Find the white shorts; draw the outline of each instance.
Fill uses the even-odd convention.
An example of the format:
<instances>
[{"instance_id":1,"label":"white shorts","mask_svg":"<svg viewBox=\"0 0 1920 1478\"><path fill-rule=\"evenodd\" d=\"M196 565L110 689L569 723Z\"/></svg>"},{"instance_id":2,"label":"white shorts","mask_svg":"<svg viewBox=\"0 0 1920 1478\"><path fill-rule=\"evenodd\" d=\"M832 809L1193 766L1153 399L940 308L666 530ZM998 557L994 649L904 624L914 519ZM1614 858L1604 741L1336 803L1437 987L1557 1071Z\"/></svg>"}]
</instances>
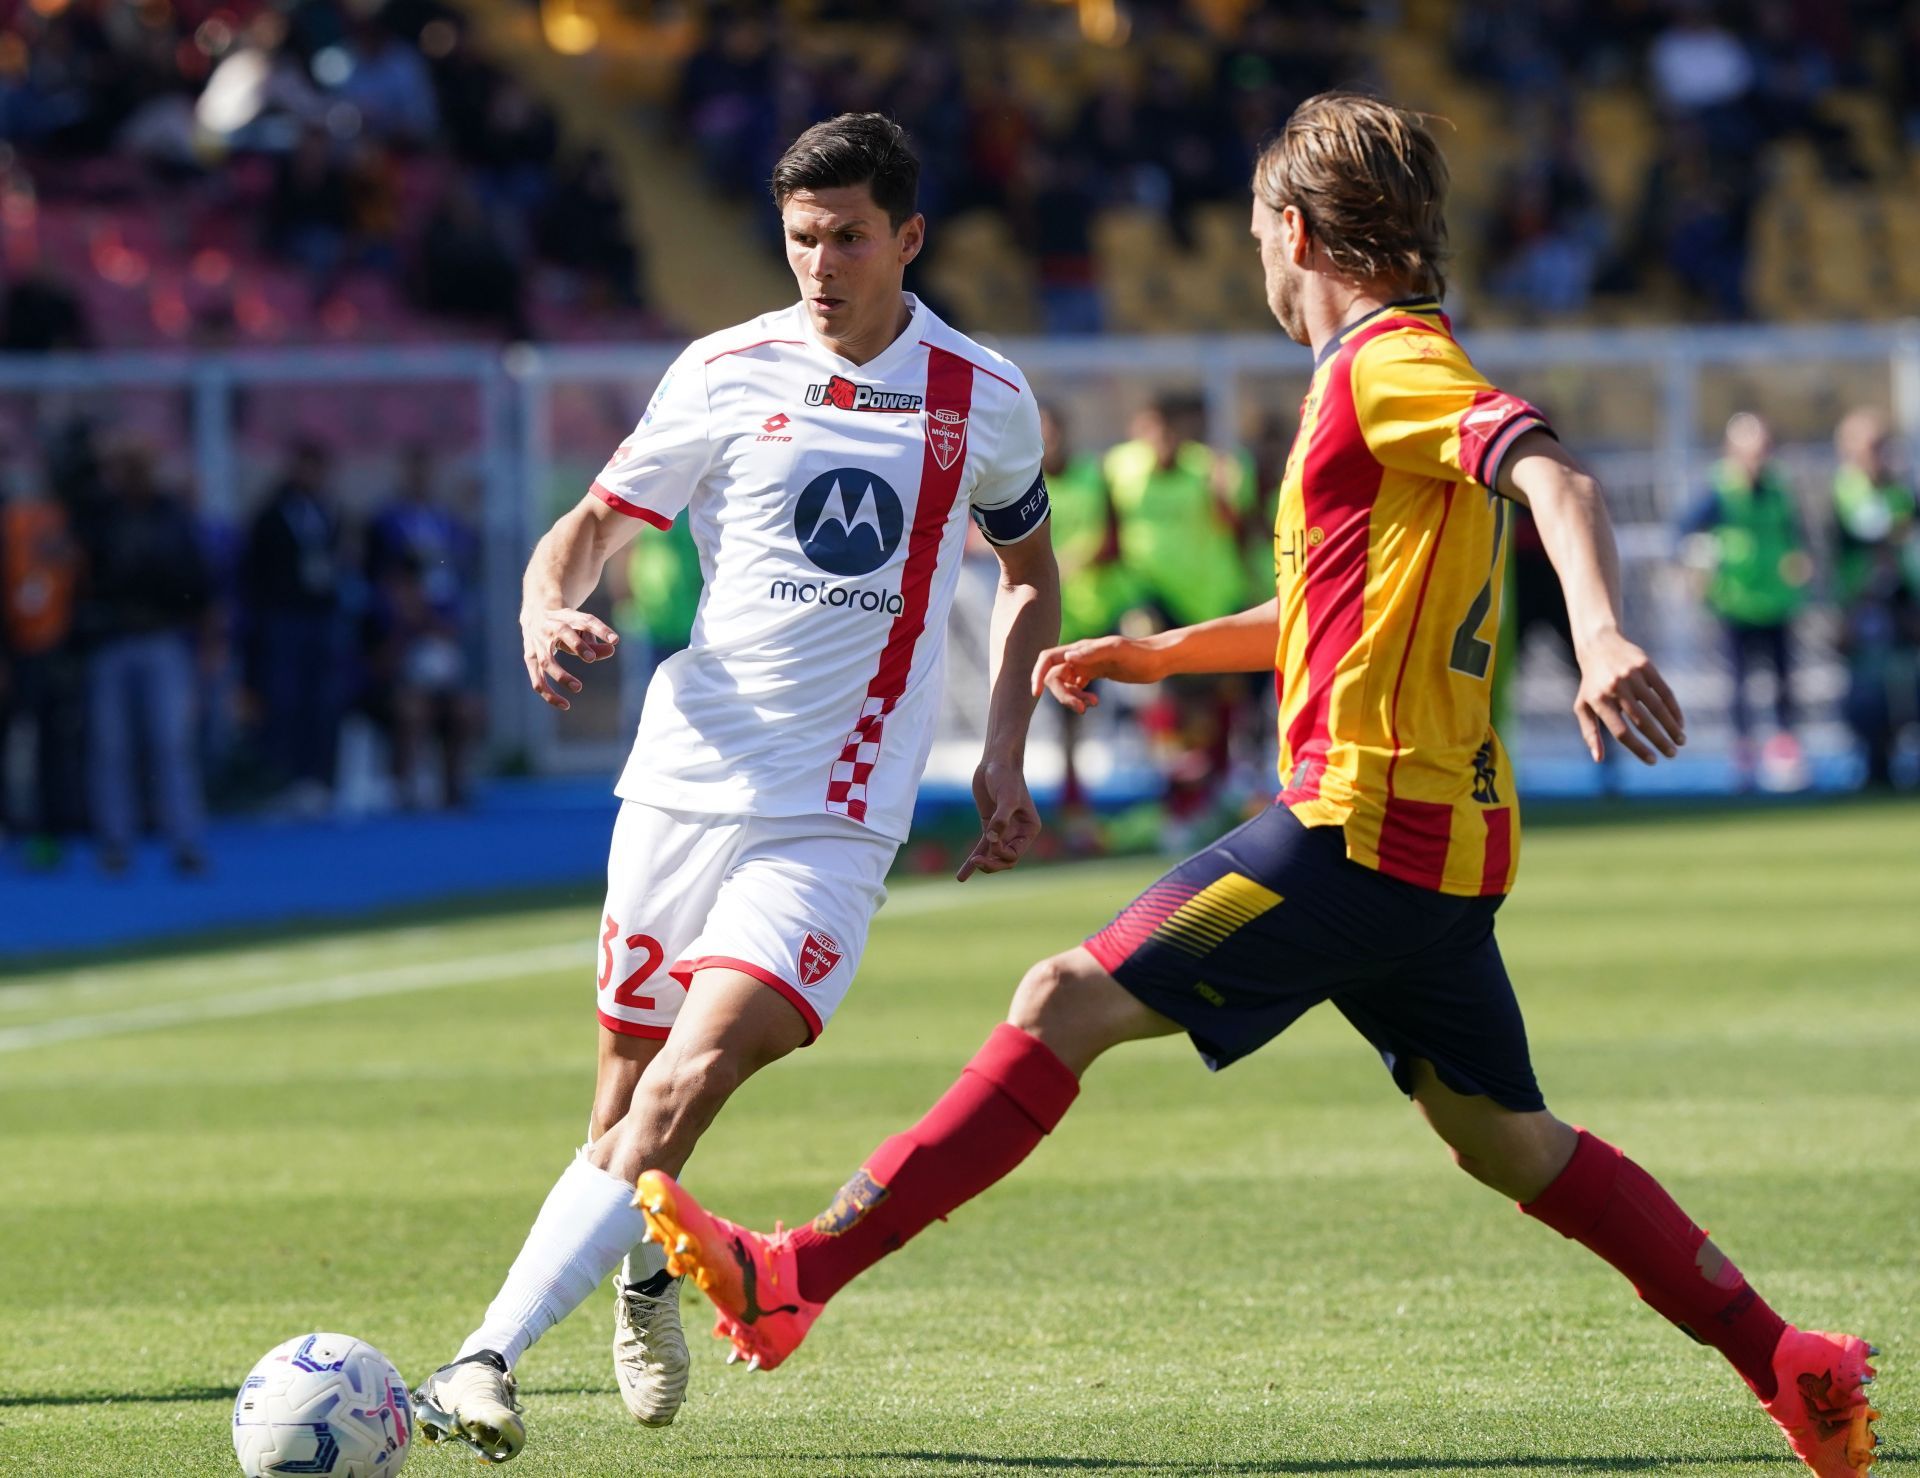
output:
<instances>
[{"instance_id":1,"label":"white shorts","mask_svg":"<svg viewBox=\"0 0 1920 1478\"><path fill-rule=\"evenodd\" d=\"M829 815L771 818L674 812L629 800L623 801L613 832L598 957L598 1020L612 1032L659 1039L667 1037L696 970L715 967L740 970L783 995L804 1018L812 1042L844 998L860 961L872 917L886 897L884 881L899 844L849 819Z\"/></svg>"}]
</instances>

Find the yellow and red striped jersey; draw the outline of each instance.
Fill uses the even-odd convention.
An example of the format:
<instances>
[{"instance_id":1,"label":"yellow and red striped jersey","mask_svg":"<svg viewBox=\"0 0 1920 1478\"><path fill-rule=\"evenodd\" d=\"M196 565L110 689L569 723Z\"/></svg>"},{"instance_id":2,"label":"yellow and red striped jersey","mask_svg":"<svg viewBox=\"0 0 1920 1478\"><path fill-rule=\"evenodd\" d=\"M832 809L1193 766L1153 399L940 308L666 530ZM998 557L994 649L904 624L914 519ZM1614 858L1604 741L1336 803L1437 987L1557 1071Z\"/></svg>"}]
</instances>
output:
<instances>
[{"instance_id":1,"label":"yellow and red striped jersey","mask_svg":"<svg viewBox=\"0 0 1920 1478\"><path fill-rule=\"evenodd\" d=\"M1507 756L1492 726L1490 696L1509 519L1506 502L1494 492L1502 459L1521 434L1547 425L1534 407L1491 386L1471 365L1435 301L1392 303L1352 324L1321 350L1283 482L1276 526L1281 800L1307 825L1343 825L1350 859L1411 883L1456 895L1499 895L1511 888L1518 857L1518 814Z\"/></svg>"}]
</instances>

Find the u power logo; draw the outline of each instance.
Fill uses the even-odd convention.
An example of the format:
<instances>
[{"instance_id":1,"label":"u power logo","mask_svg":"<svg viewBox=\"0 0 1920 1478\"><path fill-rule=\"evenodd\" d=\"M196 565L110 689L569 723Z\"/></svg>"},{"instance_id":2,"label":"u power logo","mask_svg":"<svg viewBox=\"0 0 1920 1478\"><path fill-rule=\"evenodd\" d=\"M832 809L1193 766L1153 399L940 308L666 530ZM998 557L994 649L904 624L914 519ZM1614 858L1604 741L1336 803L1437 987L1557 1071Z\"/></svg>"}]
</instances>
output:
<instances>
[{"instance_id":1,"label":"u power logo","mask_svg":"<svg viewBox=\"0 0 1920 1478\"><path fill-rule=\"evenodd\" d=\"M833 575L860 576L872 573L890 560L900 545L904 527L903 509L898 495L884 479L863 469L841 467L819 474L801 492L794 513L794 533L808 559L817 567Z\"/></svg>"}]
</instances>

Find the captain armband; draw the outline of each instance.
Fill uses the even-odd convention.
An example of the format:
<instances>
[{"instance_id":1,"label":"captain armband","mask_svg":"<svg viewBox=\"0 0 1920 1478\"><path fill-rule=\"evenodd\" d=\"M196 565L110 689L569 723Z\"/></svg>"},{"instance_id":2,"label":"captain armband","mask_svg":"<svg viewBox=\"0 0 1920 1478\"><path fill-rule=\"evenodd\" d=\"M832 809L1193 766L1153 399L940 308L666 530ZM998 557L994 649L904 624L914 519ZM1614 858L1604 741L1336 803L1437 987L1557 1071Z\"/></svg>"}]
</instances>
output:
<instances>
[{"instance_id":1,"label":"captain armband","mask_svg":"<svg viewBox=\"0 0 1920 1478\"><path fill-rule=\"evenodd\" d=\"M1046 522L1050 512L1050 499L1043 472L1039 473L1026 493L1012 503L993 509L973 507L972 516L988 541L996 545L1008 545L1020 542Z\"/></svg>"}]
</instances>

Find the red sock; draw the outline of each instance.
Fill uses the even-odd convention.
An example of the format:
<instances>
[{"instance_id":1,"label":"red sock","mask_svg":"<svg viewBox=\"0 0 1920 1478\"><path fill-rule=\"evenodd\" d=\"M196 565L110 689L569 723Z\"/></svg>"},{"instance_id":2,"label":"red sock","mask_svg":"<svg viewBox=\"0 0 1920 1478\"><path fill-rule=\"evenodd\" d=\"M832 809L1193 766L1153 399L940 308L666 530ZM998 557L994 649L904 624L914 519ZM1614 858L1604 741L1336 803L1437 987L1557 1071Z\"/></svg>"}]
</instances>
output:
<instances>
[{"instance_id":1,"label":"red sock","mask_svg":"<svg viewBox=\"0 0 1920 1478\"><path fill-rule=\"evenodd\" d=\"M1057 1124L1078 1093L1079 1083L1070 1069L1040 1040L1007 1023L993 1032L956 1082L912 1130L884 1141L818 1218L793 1234L800 1293L811 1301L824 1302L861 1272L1011 1172Z\"/></svg>"},{"instance_id":2,"label":"red sock","mask_svg":"<svg viewBox=\"0 0 1920 1478\"><path fill-rule=\"evenodd\" d=\"M1773 1397L1776 1387L1771 1358L1786 1324L1747 1283L1740 1271L1709 1242L1707 1232L1695 1224L1649 1174L1615 1147L1581 1129L1575 1154L1561 1174L1534 1200L1518 1209L1587 1247L1628 1278L1644 1301L1695 1339L1719 1350L1765 1401Z\"/></svg>"}]
</instances>

